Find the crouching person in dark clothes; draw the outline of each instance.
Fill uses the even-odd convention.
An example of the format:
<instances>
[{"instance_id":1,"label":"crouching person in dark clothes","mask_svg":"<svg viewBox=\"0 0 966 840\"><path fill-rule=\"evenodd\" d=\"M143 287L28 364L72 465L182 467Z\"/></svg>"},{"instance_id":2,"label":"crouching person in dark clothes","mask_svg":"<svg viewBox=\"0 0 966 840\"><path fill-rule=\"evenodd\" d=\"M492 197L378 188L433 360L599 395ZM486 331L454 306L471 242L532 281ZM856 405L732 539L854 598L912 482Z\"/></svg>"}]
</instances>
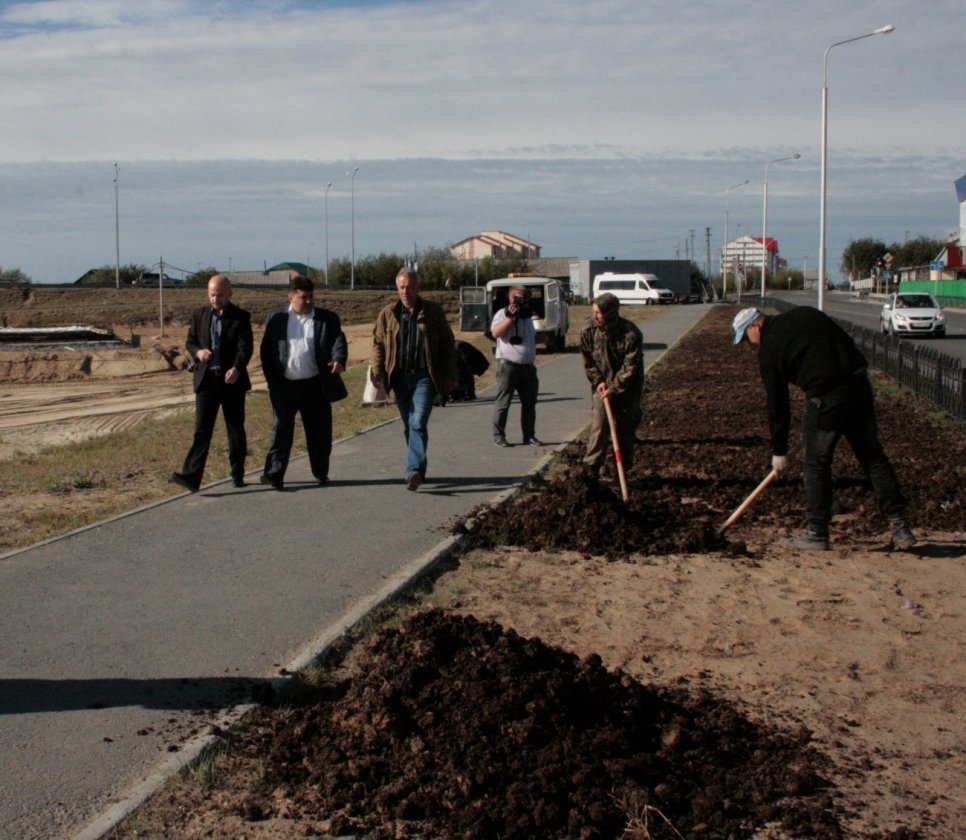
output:
<instances>
[{"instance_id":1,"label":"crouching person in dark clothes","mask_svg":"<svg viewBox=\"0 0 966 840\"><path fill-rule=\"evenodd\" d=\"M872 389L867 374L867 362L849 335L818 309L802 306L776 316L767 316L752 308L741 310L732 321L736 345L746 338L758 351L760 373L765 386L773 456L772 467L779 473L786 468L790 425L789 382L797 384L807 395L803 414L804 482L806 502L806 530L788 542L797 549L827 550L832 504L832 465L836 444L845 435L873 488L879 507L889 520L893 548L910 548L916 541L905 521L906 504L895 472L879 441Z\"/></svg>"},{"instance_id":2,"label":"crouching person in dark clothes","mask_svg":"<svg viewBox=\"0 0 966 840\"><path fill-rule=\"evenodd\" d=\"M639 327L619 316L620 304L618 298L609 292L595 298L593 304L593 324L582 331L580 345L585 373L593 389L592 419L584 462L596 475L605 461L610 434L604 399L609 398L614 416L622 462L629 471L633 463L636 429L642 418L641 400L644 382L643 337Z\"/></svg>"}]
</instances>

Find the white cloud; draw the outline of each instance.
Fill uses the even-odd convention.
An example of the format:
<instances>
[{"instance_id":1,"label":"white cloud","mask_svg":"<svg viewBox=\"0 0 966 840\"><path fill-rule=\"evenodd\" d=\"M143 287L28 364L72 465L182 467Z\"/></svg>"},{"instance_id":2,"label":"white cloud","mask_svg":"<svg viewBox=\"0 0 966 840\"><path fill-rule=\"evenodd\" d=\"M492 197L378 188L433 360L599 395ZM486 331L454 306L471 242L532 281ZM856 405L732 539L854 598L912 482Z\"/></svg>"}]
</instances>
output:
<instances>
[{"instance_id":1,"label":"white cloud","mask_svg":"<svg viewBox=\"0 0 966 840\"><path fill-rule=\"evenodd\" d=\"M410 243L443 244L492 226L530 235L554 253L634 255L644 245L672 250L687 230L712 226L720 245L724 187L749 177L748 199L732 195L734 222L754 231L764 161L798 152L803 160L771 176L769 217L790 232L780 239L787 254L816 254L822 58L827 45L892 22L897 31L834 49L829 60L829 257L853 235L901 238L905 229L937 236L956 226L956 208L949 183L964 173L960 139L966 132L958 64L960 0L910 4L904 0L803 0L790 6L759 0L699 0L675 6L653 0L412 0L408 2L203 2L199 0L51 0L10 4L0 9L0 96L5 124L0 156L0 172L1 265L19 264L40 279L69 279L113 256L112 160L122 162L126 259L143 262L166 250L185 263L221 264L228 252L259 265L272 252L293 259L316 234L292 208L320 218L319 185L332 179L337 203L349 160L360 163L360 211L366 220L358 251L401 250ZM231 235L252 226L236 246Z\"/></svg>"},{"instance_id":2,"label":"white cloud","mask_svg":"<svg viewBox=\"0 0 966 840\"><path fill-rule=\"evenodd\" d=\"M852 146L882 149L886 144L918 148L931 142L916 124L941 110L945 119L963 120L949 104L960 94L948 65L957 52L957 33L946 24L959 4L944 0L913 8L893 0L839 4L806 1L789 7L761 2L667 4L634 0L533 0L525 4L496 0L325 6L283 3L110 2L48 2L10 5L0 18L8 33L0 59L0 88L9 129L4 156L7 160L124 158L338 158L436 155L456 158L476 149L493 156L511 149L611 145L632 153L817 144L823 50L830 42L893 21L897 32L839 49L831 56L831 131Z\"/></svg>"}]
</instances>

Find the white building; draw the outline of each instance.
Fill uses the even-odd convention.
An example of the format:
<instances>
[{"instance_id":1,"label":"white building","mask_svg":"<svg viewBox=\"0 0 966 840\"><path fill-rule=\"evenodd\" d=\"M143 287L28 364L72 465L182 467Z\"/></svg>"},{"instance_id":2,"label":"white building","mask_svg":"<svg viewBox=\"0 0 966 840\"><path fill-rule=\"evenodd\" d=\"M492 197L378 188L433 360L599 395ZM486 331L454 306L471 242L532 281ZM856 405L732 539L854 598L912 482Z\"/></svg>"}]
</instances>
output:
<instances>
[{"instance_id":1,"label":"white building","mask_svg":"<svg viewBox=\"0 0 966 840\"><path fill-rule=\"evenodd\" d=\"M726 265L729 277L735 277L745 269L749 267L760 269L762 264L762 246L760 237L743 236L729 242L722 248L719 256L722 272ZM787 264L779 258L777 240L768 236L766 241L767 253L767 273L770 277Z\"/></svg>"}]
</instances>

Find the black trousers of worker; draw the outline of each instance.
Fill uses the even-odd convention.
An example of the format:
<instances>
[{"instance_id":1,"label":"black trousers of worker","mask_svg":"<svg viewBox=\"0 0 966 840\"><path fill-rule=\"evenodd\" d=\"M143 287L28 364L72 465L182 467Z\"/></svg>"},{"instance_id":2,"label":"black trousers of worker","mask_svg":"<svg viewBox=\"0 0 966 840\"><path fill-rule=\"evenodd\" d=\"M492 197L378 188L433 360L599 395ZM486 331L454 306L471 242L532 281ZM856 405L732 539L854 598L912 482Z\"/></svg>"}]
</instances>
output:
<instances>
[{"instance_id":1,"label":"black trousers of worker","mask_svg":"<svg viewBox=\"0 0 966 840\"><path fill-rule=\"evenodd\" d=\"M871 485L881 511L890 519L903 518L907 503L902 494L898 478L879 441L872 389L865 370L854 373L845 384L820 397L807 399L803 415L804 475L807 527L813 533L827 538L832 509L832 466L835 448L842 436L846 437Z\"/></svg>"},{"instance_id":2,"label":"black trousers of worker","mask_svg":"<svg viewBox=\"0 0 966 840\"><path fill-rule=\"evenodd\" d=\"M245 388L239 384L227 385L220 374L206 373L195 397L195 426L193 442L184 462L182 473L189 482L200 485L209 452L211 440L219 408L222 410L227 434L230 464L232 477L240 479L244 477L247 452L247 440L245 428Z\"/></svg>"},{"instance_id":3,"label":"black trousers of worker","mask_svg":"<svg viewBox=\"0 0 966 840\"><path fill-rule=\"evenodd\" d=\"M332 413L331 404L325 395L320 375L309 379L297 380L287 380L271 385L269 389L274 417L270 446L266 457L264 474L274 480L282 481L286 472L293 442L295 418L300 414L304 430L312 473L317 480L327 479L332 445Z\"/></svg>"}]
</instances>

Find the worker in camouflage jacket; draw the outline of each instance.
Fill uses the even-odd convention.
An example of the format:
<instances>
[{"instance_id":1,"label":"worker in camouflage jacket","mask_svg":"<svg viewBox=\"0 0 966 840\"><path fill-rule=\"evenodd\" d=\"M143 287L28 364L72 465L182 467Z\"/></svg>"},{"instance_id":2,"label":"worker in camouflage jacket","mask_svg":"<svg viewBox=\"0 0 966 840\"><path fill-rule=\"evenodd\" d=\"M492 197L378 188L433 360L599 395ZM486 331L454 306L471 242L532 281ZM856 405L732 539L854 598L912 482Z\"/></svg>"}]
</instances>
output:
<instances>
[{"instance_id":1,"label":"worker in camouflage jacket","mask_svg":"<svg viewBox=\"0 0 966 840\"><path fill-rule=\"evenodd\" d=\"M609 398L617 430L618 442L625 468L629 469L633 462L636 429L642 417L641 400L644 381L643 336L637 325L619 316L620 302L612 293L603 293L593 300L593 323L582 331L580 344L585 372L593 390L592 420L584 463L598 474L606 458L610 434L604 399Z\"/></svg>"}]
</instances>

